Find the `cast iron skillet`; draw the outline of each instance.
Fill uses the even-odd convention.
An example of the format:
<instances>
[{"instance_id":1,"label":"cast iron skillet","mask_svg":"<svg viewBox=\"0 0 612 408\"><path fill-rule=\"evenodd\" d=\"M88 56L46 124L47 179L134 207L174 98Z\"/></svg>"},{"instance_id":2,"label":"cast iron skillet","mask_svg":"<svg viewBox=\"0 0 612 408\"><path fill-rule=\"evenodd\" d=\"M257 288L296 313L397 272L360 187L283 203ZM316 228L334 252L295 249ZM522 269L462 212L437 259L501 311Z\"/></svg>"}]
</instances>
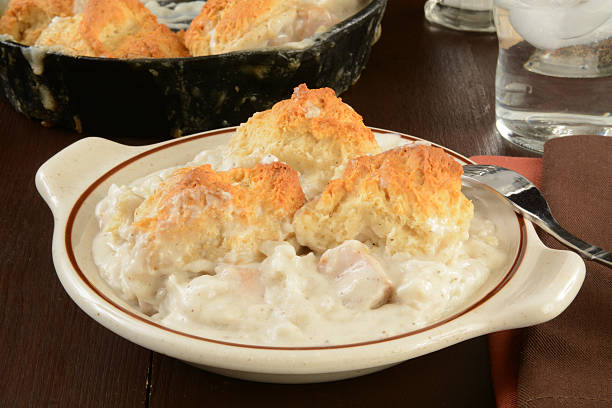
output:
<instances>
[{"instance_id":1,"label":"cast iron skillet","mask_svg":"<svg viewBox=\"0 0 612 408\"><path fill-rule=\"evenodd\" d=\"M122 60L86 57L75 57L52 53L37 55L28 47L9 41L0 41L0 85L2 93L16 109L31 118L41 120L44 124L61 126L101 136L151 134L176 137L196 132L239 124L255 112L267 109L276 102L289 97L294 87L303 82L312 88L328 86L340 94L357 80L367 61L372 45L380 34L380 24L387 0L373 0L370 4L355 15L317 37L309 48L298 50L291 49L236 52L218 55L187 58Z\"/></svg>"}]
</instances>

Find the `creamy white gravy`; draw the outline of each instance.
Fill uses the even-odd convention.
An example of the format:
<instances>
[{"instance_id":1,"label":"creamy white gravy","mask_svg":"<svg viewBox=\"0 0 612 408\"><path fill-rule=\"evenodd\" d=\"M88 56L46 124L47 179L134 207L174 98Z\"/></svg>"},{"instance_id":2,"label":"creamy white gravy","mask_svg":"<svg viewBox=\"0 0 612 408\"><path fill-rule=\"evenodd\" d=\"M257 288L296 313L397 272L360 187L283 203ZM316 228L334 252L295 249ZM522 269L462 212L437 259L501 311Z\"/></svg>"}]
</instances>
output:
<instances>
[{"instance_id":1,"label":"creamy white gravy","mask_svg":"<svg viewBox=\"0 0 612 408\"><path fill-rule=\"evenodd\" d=\"M321 258L312 253L301 254L288 242L265 242L259 250L266 255L262 262L245 265L214 263L204 259L184 265L177 264L176 270L162 273L146 268L146 251L129 244L130 225L135 208L176 168L170 168L140 179L127 186L112 186L107 196L98 205L96 213L101 227L118 222L118 233L99 233L92 248L94 259L104 280L126 300L158 322L172 328L205 337L250 344L286 346L309 346L343 344L384 338L417 329L437 321L457 311L473 300L474 294L494 270L505 262L505 254L499 249L494 224L476 212L470 228L470 238L461 245L438 259L411 257L405 254L387 255L383 248L369 248L366 261L381 266L392 289L388 302L373 310L347 301L346 292L360 296L369 290L365 281L358 282L363 288L357 288L345 279L321 273L318 264ZM201 152L190 165L208 163L219 171L241 164L223 155L223 148ZM396 134L376 135L381 146L388 148L407 143ZM359 273L375 265L362 262L353 265L351 271ZM362 244L348 241L343 244L357 246Z\"/></svg>"},{"instance_id":2,"label":"creamy white gravy","mask_svg":"<svg viewBox=\"0 0 612 408\"><path fill-rule=\"evenodd\" d=\"M144 4L157 18L158 22L164 24L174 30L187 29L193 19L195 19L200 13L206 1L197 1L174 3L176 2L149 0L141 0Z\"/></svg>"}]
</instances>

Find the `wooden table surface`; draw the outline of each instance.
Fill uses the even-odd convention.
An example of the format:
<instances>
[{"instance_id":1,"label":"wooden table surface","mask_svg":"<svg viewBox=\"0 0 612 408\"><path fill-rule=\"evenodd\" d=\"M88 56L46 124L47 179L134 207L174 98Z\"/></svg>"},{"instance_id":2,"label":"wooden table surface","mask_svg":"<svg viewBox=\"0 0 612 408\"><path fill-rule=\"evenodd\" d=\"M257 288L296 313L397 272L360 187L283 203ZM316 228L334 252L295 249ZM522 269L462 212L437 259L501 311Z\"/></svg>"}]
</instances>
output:
<instances>
[{"instance_id":1,"label":"wooden table surface","mask_svg":"<svg viewBox=\"0 0 612 408\"><path fill-rule=\"evenodd\" d=\"M360 407L381 406L473 407L494 405L486 337L475 338L369 376L332 383L304 385L274 385L235 380L206 372L133 344L99 325L76 306L64 291L55 273L51 257L52 215L35 189L34 176L39 166L55 153L84 136L64 129L46 128L16 112L5 99L0 99L0 175L0 238L3 243L0 247L0 341L4 361L0 376L0 407L27 406L215 406L234 407L251 405L306 407ZM368 125L412 134L446 146L465 155L487 154L526 155L501 139L494 131L494 84L497 44L495 35L456 32L429 25L423 18L423 0L390 0L383 22L382 37L374 47L370 60L360 79L342 97L360 113ZM129 139L97 134L126 144L149 144L162 140L165 135L136 136Z\"/></svg>"}]
</instances>

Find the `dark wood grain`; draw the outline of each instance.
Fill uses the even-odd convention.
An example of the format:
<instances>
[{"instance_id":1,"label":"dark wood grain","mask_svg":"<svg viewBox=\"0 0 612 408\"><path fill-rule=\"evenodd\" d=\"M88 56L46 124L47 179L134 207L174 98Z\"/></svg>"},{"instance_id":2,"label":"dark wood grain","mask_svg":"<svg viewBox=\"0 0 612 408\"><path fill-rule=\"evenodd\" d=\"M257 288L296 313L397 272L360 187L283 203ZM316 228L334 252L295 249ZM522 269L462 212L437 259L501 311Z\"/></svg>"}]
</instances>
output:
<instances>
[{"instance_id":1,"label":"dark wood grain","mask_svg":"<svg viewBox=\"0 0 612 408\"><path fill-rule=\"evenodd\" d=\"M0 198L2 205L0 215L0 340L4 356L3 368L0 372L0 407L27 406L237 406L265 404L269 406L319 407L414 406L469 407L493 405L486 338L480 337L404 363L385 371L360 378L327 384L297 385L271 385L234 380L205 372L173 359L148 351L113 334L85 315L67 296L55 274L51 258L52 215L34 187L34 173L46 159L83 136L66 130L45 128L13 110L5 100L0 100ZM494 83L497 43L494 35L462 33L434 27L426 23L423 16L423 0L389 0L381 37L360 80L342 96L363 116L368 125L409 133L444 145L465 155L486 154L523 155L527 153L507 144L494 132ZM149 133L118 138L111 134L98 135L129 144L149 144L163 139L165 135Z\"/></svg>"},{"instance_id":2,"label":"dark wood grain","mask_svg":"<svg viewBox=\"0 0 612 408\"><path fill-rule=\"evenodd\" d=\"M153 360L152 374L151 407L179 406L184 407L195 407L222 402L224 408L254 406L303 408L324 407L368 408L373 407L485 407L494 405L493 397L488 372L488 351L485 337L480 337L398 365L380 372L357 378L328 383L297 385L269 384L235 380L203 371L171 358L156 354Z\"/></svg>"},{"instance_id":3,"label":"dark wood grain","mask_svg":"<svg viewBox=\"0 0 612 408\"><path fill-rule=\"evenodd\" d=\"M132 406L143 405L146 398L145 384L149 366L150 352L117 336L96 323L76 306L63 289L56 275L51 258L52 215L36 191L34 179L37 168L54 153L77 140L80 136L68 131L47 129L15 112L6 102L0 101L0 128L2 144L0 151L0 200L2 204L0 216L0 309L0 342L2 346L3 362L0 372L0 407L74 406L78 407L103 405L114 406Z\"/></svg>"}]
</instances>

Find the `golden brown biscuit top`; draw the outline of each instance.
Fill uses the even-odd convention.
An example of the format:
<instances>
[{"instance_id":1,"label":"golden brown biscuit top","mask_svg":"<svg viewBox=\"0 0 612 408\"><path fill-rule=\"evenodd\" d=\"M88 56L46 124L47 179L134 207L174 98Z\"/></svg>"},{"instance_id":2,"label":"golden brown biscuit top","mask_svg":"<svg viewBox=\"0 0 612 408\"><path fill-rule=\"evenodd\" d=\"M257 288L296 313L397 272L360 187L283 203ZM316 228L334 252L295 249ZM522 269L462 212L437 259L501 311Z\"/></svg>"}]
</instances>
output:
<instances>
[{"instance_id":1,"label":"golden brown biscuit top","mask_svg":"<svg viewBox=\"0 0 612 408\"><path fill-rule=\"evenodd\" d=\"M212 28L211 26L217 27L218 32L216 37L221 41L226 40L248 31L249 27L256 21L258 17L266 15L274 6L280 4L277 0L208 0L204 6L199 16L193 20L194 24L208 30Z\"/></svg>"},{"instance_id":2,"label":"golden brown biscuit top","mask_svg":"<svg viewBox=\"0 0 612 408\"><path fill-rule=\"evenodd\" d=\"M189 55L186 49L177 35L164 25L158 23L156 18L144 5L140 0L89 0L83 12L83 18L80 28L81 35L98 56L117 58L128 58L149 57L153 58L176 57L185 57Z\"/></svg>"},{"instance_id":3,"label":"golden brown biscuit top","mask_svg":"<svg viewBox=\"0 0 612 408\"><path fill-rule=\"evenodd\" d=\"M362 155L378 153L380 148L371 130L365 126L361 117L329 88L309 89L303 84L296 88L291 98L277 103L269 110L256 113L245 123L239 127L229 143L229 154L235 157L260 160L266 155L271 154L301 173L302 187L309 198L321 192L327 183L348 160Z\"/></svg>"},{"instance_id":4,"label":"golden brown biscuit top","mask_svg":"<svg viewBox=\"0 0 612 408\"><path fill-rule=\"evenodd\" d=\"M63 21L58 24L51 24L53 17L68 17L73 15L73 0L12 0L6 13L0 20L0 32L12 35L15 41L28 45L34 44L41 34L43 38L37 45L55 47L55 50L69 54L115 58L154 58L187 57L189 54L181 39L166 26L158 23L156 18L144 5L140 0L90 0L83 6L84 2L77 2L77 8L82 9L82 15L72 20Z\"/></svg>"},{"instance_id":5,"label":"golden brown biscuit top","mask_svg":"<svg viewBox=\"0 0 612 408\"><path fill-rule=\"evenodd\" d=\"M329 139L342 139L344 143L350 144L352 150L361 150L367 152L380 150L373 134L363 123L363 118L348 105L342 102L342 98L336 97L335 92L329 88L309 89L304 83L294 89L291 99L279 102L272 107L272 113L277 115L276 122L281 129L292 132L307 132L318 140Z\"/></svg>"},{"instance_id":6,"label":"golden brown biscuit top","mask_svg":"<svg viewBox=\"0 0 612 408\"><path fill-rule=\"evenodd\" d=\"M49 25L42 32L36 41L35 45L39 47L44 47L51 51L69 55L96 56L96 54L85 40L81 34L80 27L83 15L78 14L73 16L58 18L53 19Z\"/></svg>"},{"instance_id":7,"label":"golden brown biscuit top","mask_svg":"<svg viewBox=\"0 0 612 408\"><path fill-rule=\"evenodd\" d=\"M207 0L201 12L192 22L186 33L185 40L193 55L207 55L215 52L211 44L211 37L214 37L214 43L223 44L230 43L247 33L269 15L274 8L283 8L283 1L273 0ZM232 51L231 47L226 51Z\"/></svg>"},{"instance_id":8,"label":"golden brown biscuit top","mask_svg":"<svg viewBox=\"0 0 612 408\"><path fill-rule=\"evenodd\" d=\"M445 250L455 248L458 243L468 238L469 225L473 215L473 204L461 193L461 179L462 167L440 148L420 145L407 145L373 156L363 156L349 161L342 178L331 180L321 195L304 205L295 215L293 224L298 242L319 253L353 239L384 247L387 254L405 253L433 255L453 255Z\"/></svg>"},{"instance_id":9,"label":"golden brown biscuit top","mask_svg":"<svg viewBox=\"0 0 612 408\"><path fill-rule=\"evenodd\" d=\"M349 161L342 179L331 180L320 199L322 205L328 204L347 194L358 195L364 200L380 191L386 191L386 197L393 206L393 212L398 215L411 214L424 218L446 213L450 203L459 201L464 196L461 192L461 176L463 172L461 165L441 149L433 146L418 145L399 147L374 156L363 156Z\"/></svg>"},{"instance_id":10,"label":"golden brown biscuit top","mask_svg":"<svg viewBox=\"0 0 612 408\"><path fill-rule=\"evenodd\" d=\"M19 15L23 12L38 9L45 11L50 15L64 15L64 16L72 14L73 0L11 0L7 9L5 15L11 14L15 15Z\"/></svg>"},{"instance_id":11,"label":"golden brown biscuit top","mask_svg":"<svg viewBox=\"0 0 612 408\"><path fill-rule=\"evenodd\" d=\"M253 149L247 145L260 145L259 149L266 150L272 144L282 145L291 144L288 148L305 149L304 154L314 154L316 159L332 153L335 157L336 165L341 164L344 160L360 155L380 152L380 148L371 130L364 125L362 117L339 98L331 88L309 89L304 83L295 88L291 98L278 102L269 110L255 113L246 123L240 126L236 137L230 141L230 147L238 153L251 154ZM309 140L308 145L305 140L297 141L296 136ZM302 172L298 164L288 163ZM318 143L325 140L327 144ZM281 160L286 161L283 157L278 156ZM269 153L278 154L274 150Z\"/></svg>"},{"instance_id":12,"label":"golden brown biscuit top","mask_svg":"<svg viewBox=\"0 0 612 408\"><path fill-rule=\"evenodd\" d=\"M10 34L16 41L28 45L33 44L39 36L41 31L46 27L53 17L59 16L63 17L72 15L73 0L11 0L5 13L0 19L0 33Z\"/></svg>"},{"instance_id":13,"label":"golden brown biscuit top","mask_svg":"<svg viewBox=\"0 0 612 408\"><path fill-rule=\"evenodd\" d=\"M231 210L238 217L237 221L245 225L256 224L259 217L267 217L282 218L289 217L304 204L305 198L300 186L297 173L285 164L278 162L268 164L260 164L251 169L237 168L224 172L216 172L208 165L177 170L164 184L136 210L134 226L142 230L149 230L159 228L167 228L179 231L186 228L192 229L198 225L214 222L216 213L223 213ZM207 209L194 220L194 209Z\"/></svg>"}]
</instances>

